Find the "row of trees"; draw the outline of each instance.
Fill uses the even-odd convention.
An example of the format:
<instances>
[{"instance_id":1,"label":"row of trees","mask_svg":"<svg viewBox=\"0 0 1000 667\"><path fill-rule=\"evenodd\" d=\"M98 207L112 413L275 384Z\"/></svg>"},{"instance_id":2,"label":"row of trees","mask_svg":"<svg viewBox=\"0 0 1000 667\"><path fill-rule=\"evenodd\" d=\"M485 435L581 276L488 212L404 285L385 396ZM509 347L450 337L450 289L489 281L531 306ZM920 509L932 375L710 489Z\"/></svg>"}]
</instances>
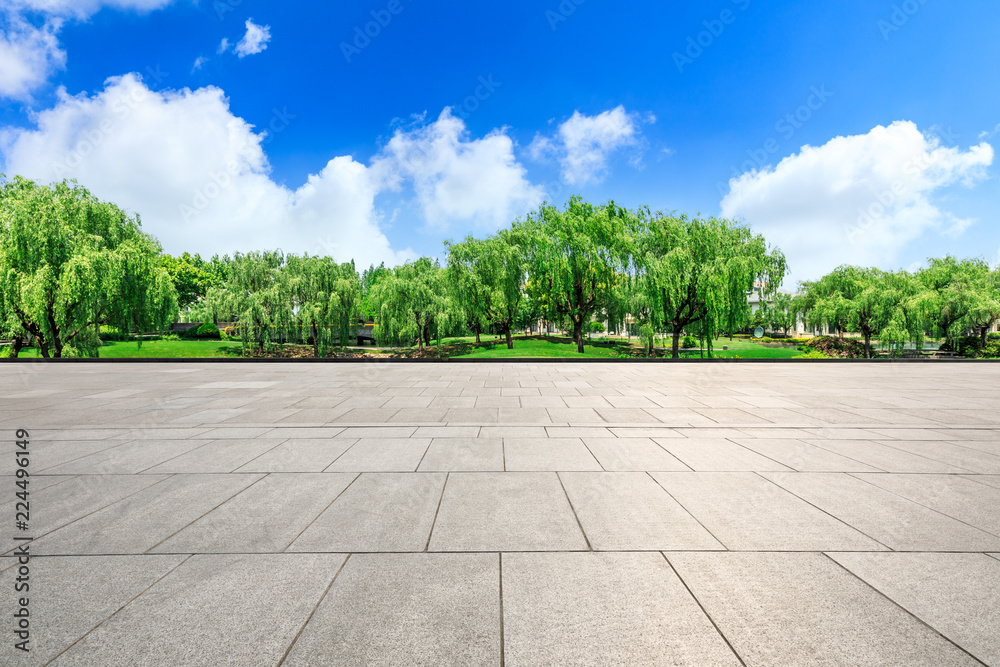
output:
<instances>
[{"instance_id":1,"label":"row of trees","mask_svg":"<svg viewBox=\"0 0 1000 667\"><path fill-rule=\"evenodd\" d=\"M958 351L958 339L969 334L978 336L980 348L986 344L987 334L1000 317L1000 274L981 259L958 259L948 256L929 260L927 267L915 272L888 272L873 268L842 266L816 281L801 283L799 296L779 294L771 304L761 310L759 317L763 323L786 332L800 319L809 327L827 329L842 337L845 333L859 334L864 340L866 357L873 356L872 340L877 340L893 351L911 344L921 349L925 337L944 338L946 347Z\"/></svg>"},{"instance_id":2,"label":"row of trees","mask_svg":"<svg viewBox=\"0 0 1000 667\"><path fill-rule=\"evenodd\" d=\"M423 346L446 335L492 332L502 335L513 348L512 331L544 318L570 330L580 353L593 319L606 319L618 330L630 314L650 348L655 332L672 331L675 357L683 330L709 342L717 331L740 328L750 313L746 295L756 282L772 292L785 277L785 257L742 225L729 221L628 210L611 203L597 207L574 197L564 210L549 204L491 237L446 244L446 266L426 257L394 268L372 267L360 276L352 263L339 264L327 257L285 255L278 251L241 254L208 260L186 254L176 258L163 254L156 240L141 231L139 218L95 198L85 189L69 182L46 187L19 177L3 182L0 195L0 336L13 341L13 355L30 339L45 356L96 355L101 325L135 333L161 330L185 310L189 320L234 322L245 345L263 353L279 341L309 341L318 356L351 339L358 318L374 316L379 343Z\"/></svg>"}]
</instances>

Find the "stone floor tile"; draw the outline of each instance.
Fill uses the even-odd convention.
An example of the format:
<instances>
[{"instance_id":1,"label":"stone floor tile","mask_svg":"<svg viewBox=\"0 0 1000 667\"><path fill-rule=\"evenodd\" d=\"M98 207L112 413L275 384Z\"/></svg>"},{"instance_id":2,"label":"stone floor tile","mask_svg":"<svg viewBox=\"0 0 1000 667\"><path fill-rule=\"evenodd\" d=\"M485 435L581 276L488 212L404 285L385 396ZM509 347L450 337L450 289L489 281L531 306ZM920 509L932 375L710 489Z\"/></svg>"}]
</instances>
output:
<instances>
[{"instance_id":1,"label":"stone floor tile","mask_svg":"<svg viewBox=\"0 0 1000 667\"><path fill-rule=\"evenodd\" d=\"M505 470L510 471L573 471L602 470L601 466L580 438L505 438L503 442Z\"/></svg>"}]
</instances>

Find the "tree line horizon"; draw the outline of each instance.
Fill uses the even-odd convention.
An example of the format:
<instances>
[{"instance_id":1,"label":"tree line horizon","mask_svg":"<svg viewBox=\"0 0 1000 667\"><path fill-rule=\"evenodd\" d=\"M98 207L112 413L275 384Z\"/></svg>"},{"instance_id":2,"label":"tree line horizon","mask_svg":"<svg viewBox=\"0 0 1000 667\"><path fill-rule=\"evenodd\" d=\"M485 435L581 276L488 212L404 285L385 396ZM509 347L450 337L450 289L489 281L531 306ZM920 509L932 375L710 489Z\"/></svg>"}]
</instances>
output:
<instances>
[{"instance_id":1,"label":"tree line horizon","mask_svg":"<svg viewBox=\"0 0 1000 667\"><path fill-rule=\"evenodd\" d=\"M787 331L799 321L864 336L867 357L875 338L896 347L937 334L949 339L975 329L983 338L1000 316L1000 278L983 259L930 259L928 267L914 273L843 265L819 280L801 283L798 296L778 292L788 272L785 255L742 222L620 207L612 201L595 206L574 195L562 209L548 203L490 236L445 242L446 262L424 257L391 268L373 265L359 274L354 264L316 255L258 251L202 259L199 254L165 254L155 237L142 232L139 217L96 197L73 181L42 185L18 176L0 184L0 338L11 341L9 356L16 356L25 344L35 344L43 357L97 356L102 325L135 334L164 330L183 310L189 321L234 322L245 350L265 353L285 342L308 343L320 357L353 338L359 319L374 317L378 345L424 347L447 336L499 333L513 349L512 332L544 319L571 333L578 352L583 353L588 328L596 317L618 330L630 319L649 354L657 334L670 334L672 358L678 358L681 336L697 336L712 357L713 339L759 323ZM747 296L756 288L761 292L761 309L753 313Z\"/></svg>"}]
</instances>

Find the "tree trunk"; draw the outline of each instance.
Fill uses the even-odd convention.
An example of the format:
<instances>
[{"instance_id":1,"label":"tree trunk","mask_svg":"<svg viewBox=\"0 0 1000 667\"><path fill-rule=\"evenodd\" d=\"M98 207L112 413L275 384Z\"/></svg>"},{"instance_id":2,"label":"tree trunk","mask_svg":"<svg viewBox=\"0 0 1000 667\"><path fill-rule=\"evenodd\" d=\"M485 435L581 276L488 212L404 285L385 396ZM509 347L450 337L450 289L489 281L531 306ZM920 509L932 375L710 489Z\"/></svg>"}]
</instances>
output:
<instances>
[{"instance_id":1,"label":"tree trunk","mask_svg":"<svg viewBox=\"0 0 1000 667\"><path fill-rule=\"evenodd\" d=\"M10 354L10 358L18 358L19 353L23 346L24 342L23 338L20 336L16 336L12 341Z\"/></svg>"},{"instance_id":2,"label":"tree trunk","mask_svg":"<svg viewBox=\"0 0 1000 667\"><path fill-rule=\"evenodd\" d=\"M672 341L672 359L679 359L679 353L680 339L681 329L675 324L673 328Z\"/></svg>"},{"instance_id":3,"label":"tree trunk","mask_svg":"<svg viewBox=\"0 0 1000 667\"><path fill-rule=\"evenodd\" d=\"M474 329L475 333L476 345L481 344L480 327L477 323Z\"/></svg>"},{"instance_id":4,"label":"tree trunk","mask_svg":"<svg viewBox=\"0 0 1000 667\"><path fill-rule=\"evenodd\" d=\"M981 331L980 338L981 336L980 345L980 349L985 348L988 339L989 325L981 327Z\"/></svg>"},{"instance_id":5,"label":"tree trunk","mask_svg":"<svg viewBox=\"0 0 1000 667\"><path fill-rule=\"evenodd\" d=\"M507 345L508 349L513 349L514 347L511 332L511 326L506 324L505 330Z\"/></svg>"},{"instance_id":6,"label":"tree trunk","mask_svg":"<svg viewBox=\"0 0 1000 667\"><path fill-rule=\"evenodd\" d=\"M574 329L573 330L573 339L577 346L578 353L583 354L585 353L584 347L583 328L582 317L580 321L572 320Z\"/></svg>"},{"instance_id":7,"label":"tree trunk","mask_svg":"<svg viewBox=\"0 0 1000 667\"><path fill-rule=\"evenodd\" d=\"M313 338L314 356L318 358L320 355L320 351L318 330L315 323L312 323L310 326L312 332Z\"/></svg>"},{"instance_id":8,"label":"tree trunk","mask_svg":"<svg viewBox=\"0 0 1000 667\"><path fill-rule=\"evenodd\" d=\"M866 331L865 336L865 359L872 359L871 348L871 333Z\"/></svg>"}]
</instances>

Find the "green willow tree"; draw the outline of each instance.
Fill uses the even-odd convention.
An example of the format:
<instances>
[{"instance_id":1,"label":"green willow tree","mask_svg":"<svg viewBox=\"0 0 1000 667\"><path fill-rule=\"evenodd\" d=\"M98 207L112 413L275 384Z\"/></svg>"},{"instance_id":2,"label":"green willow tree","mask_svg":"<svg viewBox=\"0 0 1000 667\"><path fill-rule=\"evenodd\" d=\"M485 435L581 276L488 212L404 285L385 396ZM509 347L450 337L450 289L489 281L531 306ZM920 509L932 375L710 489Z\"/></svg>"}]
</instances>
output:
<instances>
[{"instance_id":1,"label":"green willow tree","mask_svg":"<svg viewBox=\"0 0 1000 667\"><path fill-rule=\"evenodd\" d=\"M558 322L567 321L572 328L574 341L580 354L584 353L585 330L594 314L608 309L615 310L612 301L619 292L615 289L621 276L629 269L637 219L636 215L612 203L596 207L573 196L564 212L548 204L521 223L515 223L514 231L530 250L530 285L538 302L545 309L548 319Z\"/></svg>"},{"instance_id":2,"label":"green willow tree","mask_svg":"<svg viewBox=\"0 0 1000 667\"><path fill-rule=\"evenodd\" d=\"M380 345L416 344L421 352L430 343L433 335L437 340L439 348L442 331L449 331L461 317L461 312L450 298L446 283L446 274L437 261L425 257L396 267L391 276L382 277L372 289L371 302L377 306L375 335Z\"/></svg>"},{"instance_id":3,"label":"green willow tree","mask_svg":"<svg viewBox=\"0 0 1000 667\"><path fill-rule=\"evenodd\" d=\"M295 319L301 332L308 332L316 357L324 357L334 345L344 346L348 344L360 310L361 282L353 263L338 264L330 257L288 256L285 266L281 269L292 304Z\"/></svg>"},{"instance_id":4,"label":"green willow tree","mask_svg":"<svg viewBox=\"0 0 1000 667\"><path fill-rule=\"evenodd\" d=\"M843 330L861 334L864 339L865 356L870 359L873 355L871 343L873 338L880 338L891 325L896 331L903 327L905 316L900 312L909 296L905 284L888 273L875 268L841 266L809 286L812 319L821 322L836 322Z\"/></svg>"},{"instance_id":5,"label":"green willow tree","mask_svg":"<svg viewBox=\"0 0 1000 667\"><path fill-rule=\"evenodd\" d=\"M679 217L656 214L649 221L638 243L637 262L640 274L638 286L647 296L656 327L670 327L672 331L672 358L679 358L680 339L686 328L708 343L710 357L712 338L716 332L740 326L749 318L750 310L747 296L756 284L763 285L762 296L773 294L786 275L786 260L778 249L769 249L763 236L753 234L747 227L729 220Z\"/></svg>"},{"instance_id":6,"label":"green willow tree","mask_svg":"<svg viewBox=\"0 0 1000 667\"><path fill-rule=\"evenodd\" d=\"M227 309L235 315L237 329L245 351L255 346L257 354L263 354L273 349L275 345L284 342L292 328L294 317L287 281L282 273L284 257L280 251L265 251L234 255L228 266L229 277L226 285Z\"/></svg>"},{"instance_id":7,"label":"green willow tree","mask_svg":"<svg viewBox=\"0 0 1000 667\"><path fill-rule=\"evenodd\" d=\"M19 176L0 185L0 289L6 321L17 323L12 355L22 347L24 335L31 335L44 358L98 354L100 326L105 325L136 333L161 329L177 317L177 294L169 275L159 264L160 247L153 237L142 233L138 216L131 216L113 204L102 202L76 183L64 182L45 187Z\"/></svg>"},{"instance_id":8,"label":"green willow tree","mask_svg":"<svg viewBox=\"0 0 1000 667\"><path fill-rule=\"evenodd\" d=\"M928 328L933 328L945 338L947 344L954 349L956 337L960 334L960 326L967 318L977 299L977 283L980 276L989 271L985 261L980 259L971 259L959 260L951 256L930 259L927 267L917 272L917 278L922 288L914 298L913 305L923 317Z\"/></svg>"},{"instance_id":9,"label":"green willow tree","mask_svg":"<svg viewBox=\"0 0 1000 667\"><path fill-rule=\"evenodd\" d=\"M513 349L512 329L523 319L522 303L527 270L527 245L531 238L520 229L508 229L484 240L477 240L470 237L460 244L446 244L449 253L448 274L458 305L464 309L476 335L476 342L480 343L480 330L489 325L505 337L508 349Z\"/></svg>"}]
</instances>

